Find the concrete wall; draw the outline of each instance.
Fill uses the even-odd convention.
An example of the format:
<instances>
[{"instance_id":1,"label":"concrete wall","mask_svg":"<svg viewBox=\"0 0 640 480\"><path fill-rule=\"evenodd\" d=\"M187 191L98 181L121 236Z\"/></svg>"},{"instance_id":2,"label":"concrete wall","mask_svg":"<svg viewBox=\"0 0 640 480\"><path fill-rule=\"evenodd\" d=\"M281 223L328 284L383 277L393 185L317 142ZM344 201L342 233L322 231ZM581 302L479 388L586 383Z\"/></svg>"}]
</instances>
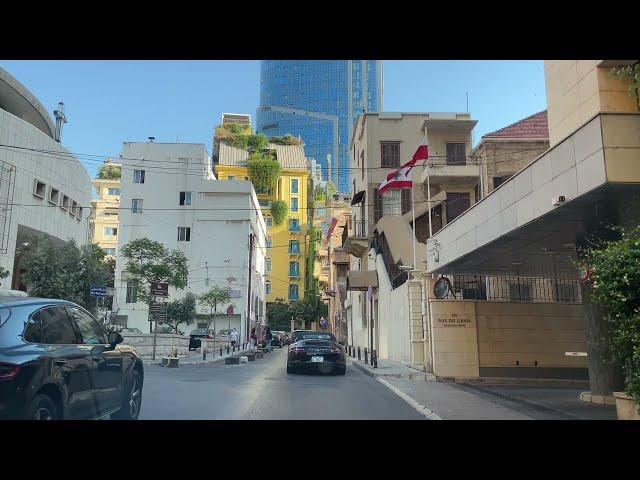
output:
<instances>
[{"instance_id":1,"label":"concrete wall","mask_svg":"<svg viewBox=\"0 0 640 480\"><path fill-rule=\"evenodd\" d=\"M171 334L158 334L156 341L156 359L159 359L170 354L173 346L176 346L178 350L178 357L181 358L189 355L188 347L189 343L189 337ZM136 349L143 359L152 359L153 347L154 335L150 334L123 334L124 343L131 345Z\"/></svg>"},{"instance_id":2,"label":"concrete wall","mask_svg":"<svg viewBox=\"0 0 640 480\"><path fill-rule=\"evenodd\" d=\"M11 274L0 282L3 288L10 288L14 283L14 260L17 241L24 242L24 238L18 238L18 231L42 232L62 240L74 239L79 246L88 242L89 234L89 217L91 205L91 185L89 176L83 165L67 150L42 131L29 123L0 108L0 144L20 147L17 149L0 147L0 237L3 243L0 252L0 266L8 270ZM65 194L83 210L74 215L56 205L51 204L48 200L51 187L59 191L60 201ZM45 199L34 195L34 187L36 179L45 184ZM31 151L27 149L38 149L46 152Z\"/></svg>"},{"instance_id":3,"label":"concrete wall","mask_svg":"<svg viewBox=\"0 0 640 480\"><path fill-rule=\"evenodd\" d=\"M552 146L573 132L599 112L638 112L638 103L627 93L628 81L623 81L609 75L610 67L599 67L600 60L546 60L544 63L549 125L549 138Z\"/></svg>"},{"instance_id":4,"label":"concrete wall","mask_svg":"<svg viewBox=\"0 0 640 480\"><path fill-rule=\"evenodd\" d=\"M587 379L587 366L586 357L565 356L565 352L586 352L585 324L580 304L545 304L500 302L431 300L429 302L433 370L435 374L441 376L482 377L560 378Z\"/></svg>"}]
</instances>

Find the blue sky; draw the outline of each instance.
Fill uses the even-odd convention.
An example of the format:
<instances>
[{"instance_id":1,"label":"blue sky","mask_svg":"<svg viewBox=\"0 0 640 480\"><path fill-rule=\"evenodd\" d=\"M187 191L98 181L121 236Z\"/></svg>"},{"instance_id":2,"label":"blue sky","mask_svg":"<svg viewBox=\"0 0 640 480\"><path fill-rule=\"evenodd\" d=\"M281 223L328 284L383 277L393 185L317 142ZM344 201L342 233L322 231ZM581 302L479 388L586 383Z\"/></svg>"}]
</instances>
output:
<instances>
[{"instance_id":1,"label":"blue sky","mask_svg":"<svg viewBox=\"0 0 640 480\"><path fill-rule=\"evenodd\" d=\"M63 101L69 122L63 129L62 144L75 153L118 157L124 141L146 141L148 136L155 136L157 142L185 142L204 143L211 154L213 126L218 123L222 112L250 113L254 118L259 99L259 61L0 61L0 65L17 78L52 112L59 101ZM466 111L466 92L469 92L469 111L479 122L474 131L475 144L483 134L500 128L546 108L543 61L384 61L384 111ZM90 174L95 175L97 164L84 162Z\"/></svg>"}]
</instances>

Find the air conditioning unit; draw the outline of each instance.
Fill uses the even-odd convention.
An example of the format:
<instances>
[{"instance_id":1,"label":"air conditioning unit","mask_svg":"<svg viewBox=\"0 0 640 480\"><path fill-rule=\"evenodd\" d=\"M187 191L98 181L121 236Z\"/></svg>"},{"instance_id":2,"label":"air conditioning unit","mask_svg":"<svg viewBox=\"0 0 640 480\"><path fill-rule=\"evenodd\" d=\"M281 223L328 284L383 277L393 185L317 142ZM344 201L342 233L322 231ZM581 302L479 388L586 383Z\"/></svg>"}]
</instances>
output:
<instances>
[{"instance_id":1,"label":"air conditioning unit","mask_svg":"<svg viewBox=\"0 0 640 480\"><path fill-rule=\"evenodd\" d=\"M565 196L561 195L560 196L554 197L553 197L552 201L552 205L555 206L557 206L565 202L566 200Z\"/></svg>"}]
</instances>

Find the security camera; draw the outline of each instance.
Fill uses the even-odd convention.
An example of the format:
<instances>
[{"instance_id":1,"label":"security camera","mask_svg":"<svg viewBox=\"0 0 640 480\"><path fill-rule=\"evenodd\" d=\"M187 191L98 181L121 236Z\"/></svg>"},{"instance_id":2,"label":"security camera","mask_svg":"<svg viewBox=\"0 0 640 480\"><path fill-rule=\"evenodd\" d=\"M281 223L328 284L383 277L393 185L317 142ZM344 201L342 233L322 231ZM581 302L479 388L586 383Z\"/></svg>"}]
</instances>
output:
<instances>
[{"instance_id":1,"label":"security camera","mask_svg":"<svg viewBox=\"0 0 640 480\"><path fill-rule=\"evenodd\" d=\"M560 196L554 197L553 197L552 201L552 205L555 206L559 205L565 202L566 199L565 196L561 195Z\"/></svg>"}]
</instances>

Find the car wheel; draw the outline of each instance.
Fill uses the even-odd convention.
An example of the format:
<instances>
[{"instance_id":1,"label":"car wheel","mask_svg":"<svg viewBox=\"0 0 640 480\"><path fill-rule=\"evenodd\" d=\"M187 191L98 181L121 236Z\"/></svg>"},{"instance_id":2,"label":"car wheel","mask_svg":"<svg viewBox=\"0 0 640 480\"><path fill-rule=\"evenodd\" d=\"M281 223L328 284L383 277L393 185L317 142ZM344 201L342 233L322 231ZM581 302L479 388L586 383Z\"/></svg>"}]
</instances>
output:
<instances>
[{"instance_id":1,"label":"car wheel","mask_svg":"<svg viewBox=\"0 0 640 480\"><path fill-rule=\"evenodd\" d=\"M57 420L59 419L56 406L52 399L48 396L44 394L37 394L31 402L28 414L28 419L35 420Z\"/></svg>"},{"instance_id":2,"label":"car wheel","mask_svg":"<svg viewBox=\"0 0 640 480\"><path fill-rule=\"evenodd\" d=\"M346 366L342 366L344 367L339 367L335 370L335 374L338 375L345 375L346 373Z\"/></svg>"},{"instance_id":3,"label":"car wheel","mask_svg":"<svg viewBox=\"0 0 640 480\"><path fill-rule=\"evenodd\" d=\"M287 364L287 369L286 367L287 374L289 374L294 373L292 368L290 367L288 363Z\"/></svg>"},{"instance_id":4,"label":"car wheel","mask_svg":"<svg viewBox=\"0 0 640 480\"><path fill-rule=\"evenodd\" d=\"M129 380L121 408L117 412L112 415L112 419L125 420L136 420L138 417L140 412L142 397L142 387L141 375L137 370L133 370L130 380Z\"/></svg>"}]
</instances>

